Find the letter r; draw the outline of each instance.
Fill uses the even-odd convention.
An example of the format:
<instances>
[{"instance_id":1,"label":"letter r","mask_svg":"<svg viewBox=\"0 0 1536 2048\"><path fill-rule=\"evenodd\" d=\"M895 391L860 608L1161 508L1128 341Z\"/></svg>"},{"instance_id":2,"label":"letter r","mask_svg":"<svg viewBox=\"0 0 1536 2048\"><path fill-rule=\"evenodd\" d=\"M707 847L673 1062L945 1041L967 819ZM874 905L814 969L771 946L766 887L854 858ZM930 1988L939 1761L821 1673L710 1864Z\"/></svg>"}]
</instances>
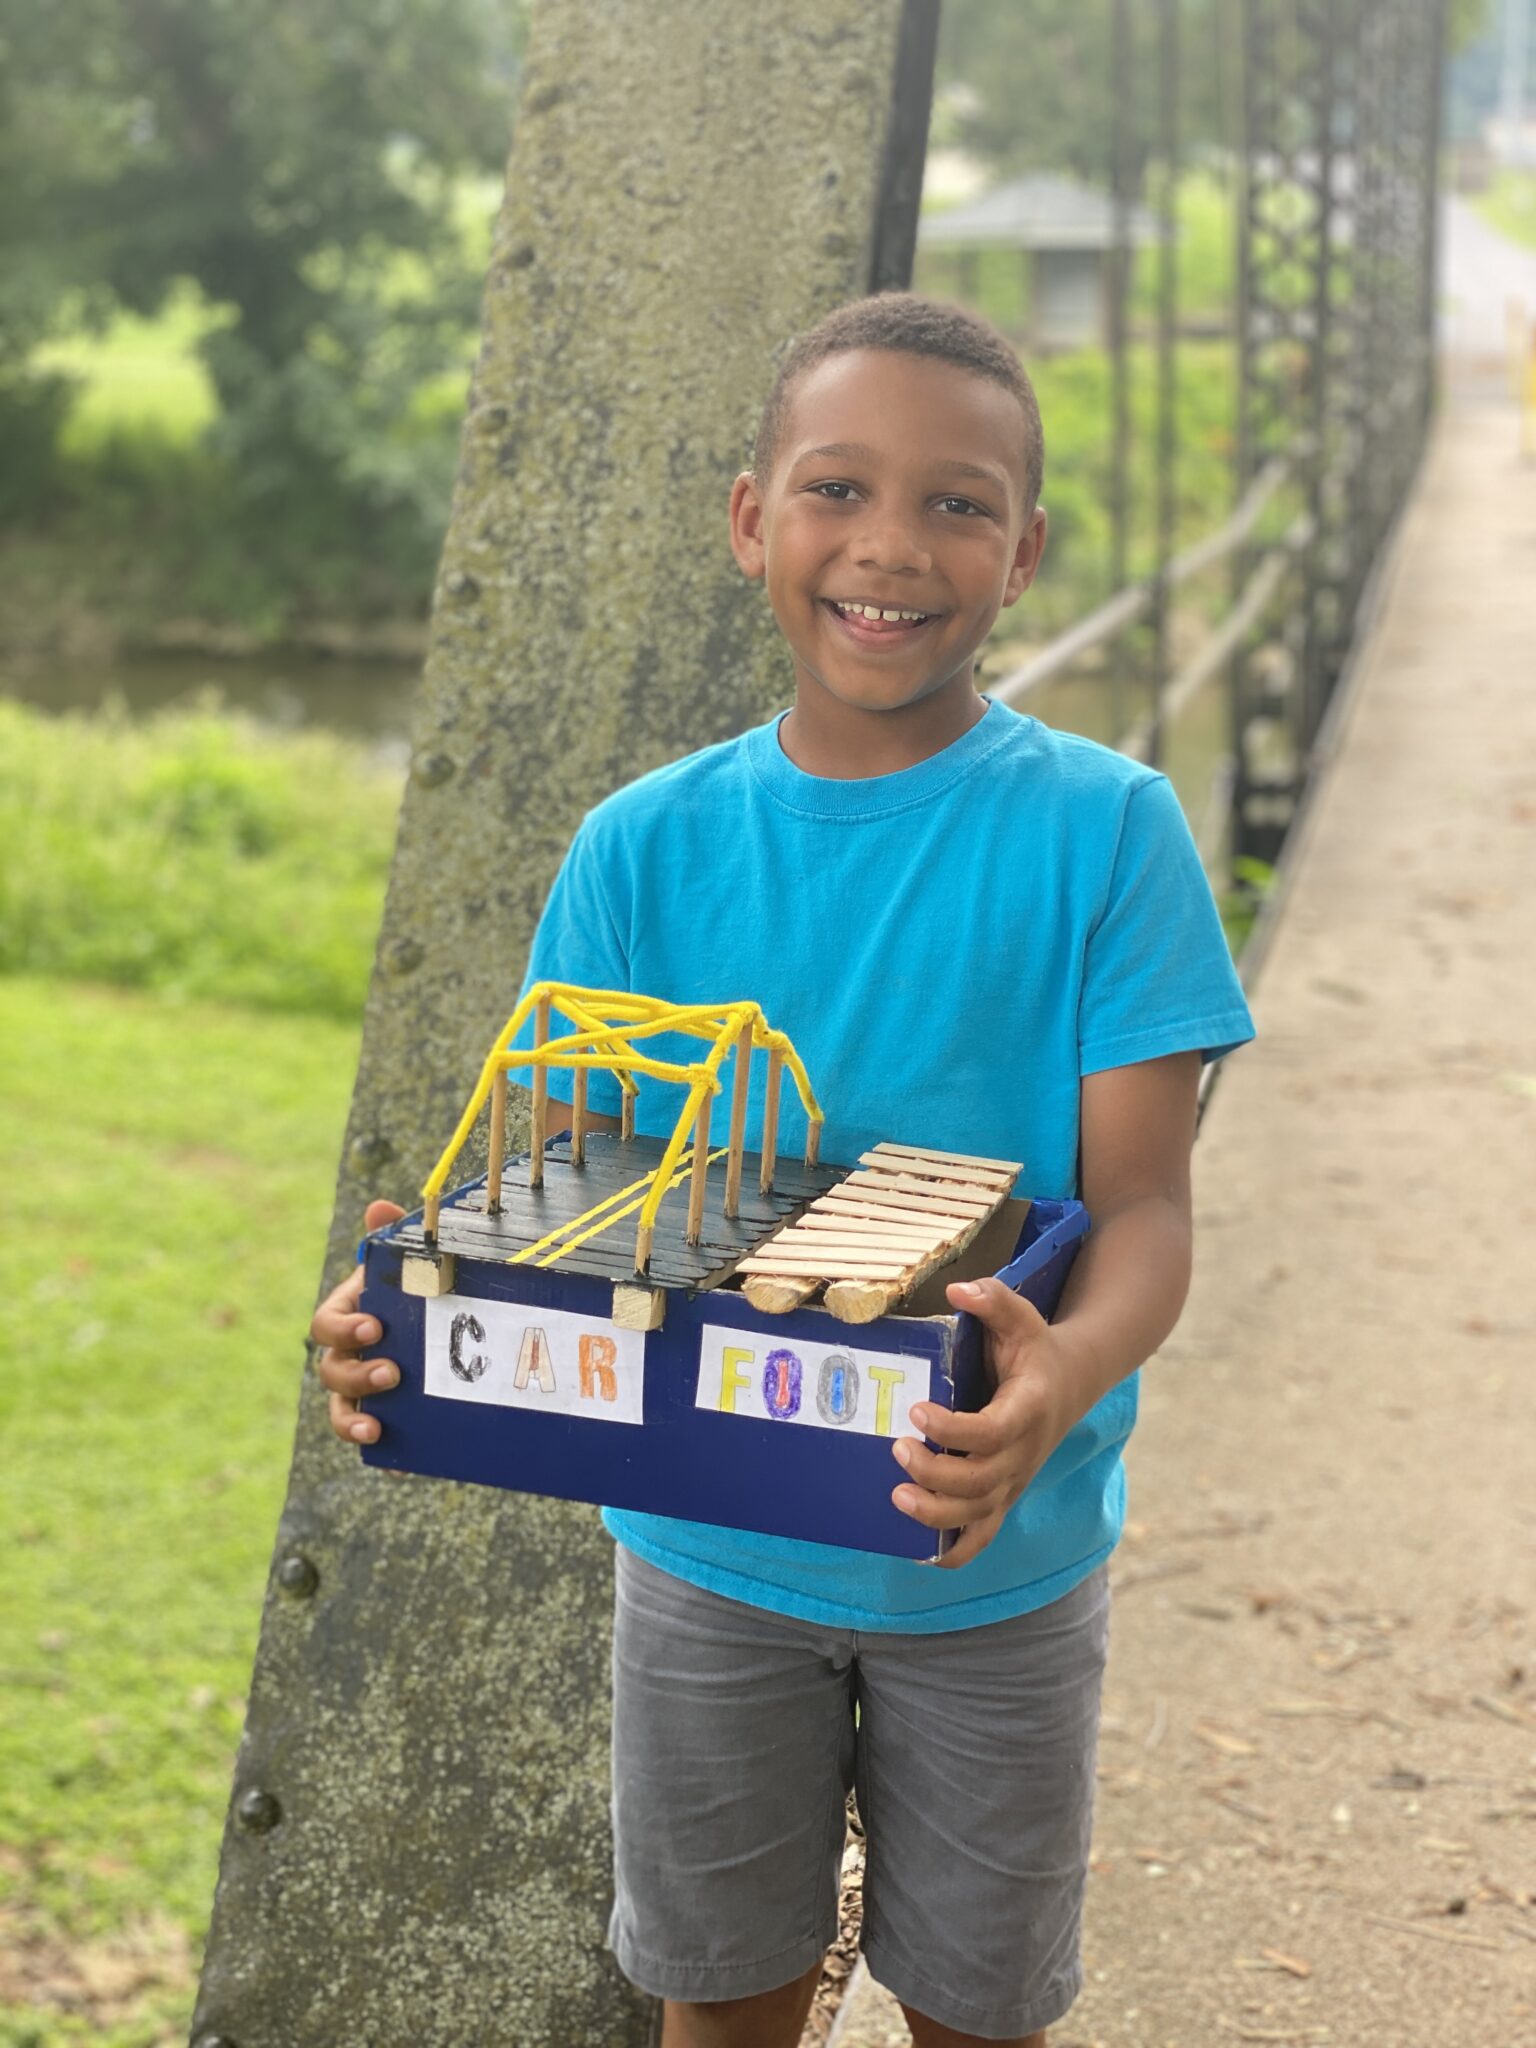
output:
<instances>
[{"instance_id":1,"label":"letter r","mask_svg":"<svg viewBox=\"0 0 1536 2048\"><path fill-rule=\"evenodd\" d=\"M592 1399L594 1392L594 1380L600 1390L602 1400L616 1402L618 1389L614 1366L617 1356L617 1347L613 1339L605 1335L584 1333L579 1337L578 1352L579 1390L581 1399Z\"/></svg>"}]
</instances>

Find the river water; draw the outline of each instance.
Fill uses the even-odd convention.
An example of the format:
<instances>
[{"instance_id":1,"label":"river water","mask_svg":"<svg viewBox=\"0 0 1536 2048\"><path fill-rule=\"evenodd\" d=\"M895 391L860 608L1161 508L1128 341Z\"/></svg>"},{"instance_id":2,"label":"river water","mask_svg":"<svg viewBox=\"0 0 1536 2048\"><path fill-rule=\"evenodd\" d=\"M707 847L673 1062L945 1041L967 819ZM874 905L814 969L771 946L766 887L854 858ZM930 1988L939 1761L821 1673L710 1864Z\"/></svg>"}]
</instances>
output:
<instances>
[{"instance_id":1,"label":"river water","mask_svg":"<svg viewBox=\"0 0 1536 2048\"><path fill-rule=\"evenodd\" d=\"M327 728L404 765L419 664L274 655L267 658L178 655L128 660L110 665L82 658L0 675L0 692L52 712L95 710L113 698L141 717L214 691L223 702L277 731ZM1226 709L1222 690L1211 686L1189 706L1177 729L1166 736L1164 764L1197 831L1201 825L1215 767L1226 750ZM1024 708L1047 724L1110 744L1114 739L1109 678L1102 670L1065 677L1030 698ZM1141 704L1127 687L1125 706L1132 714Z\"/></svg>"}]
</instances>

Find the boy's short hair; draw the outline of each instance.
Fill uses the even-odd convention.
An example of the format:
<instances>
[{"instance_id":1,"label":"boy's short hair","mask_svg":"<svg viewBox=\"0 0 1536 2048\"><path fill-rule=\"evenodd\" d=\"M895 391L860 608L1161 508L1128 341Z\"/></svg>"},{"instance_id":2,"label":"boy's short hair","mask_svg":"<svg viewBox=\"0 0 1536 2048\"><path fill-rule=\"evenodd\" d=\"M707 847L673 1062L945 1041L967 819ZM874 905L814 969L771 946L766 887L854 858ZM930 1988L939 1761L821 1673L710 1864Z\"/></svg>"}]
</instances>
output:
<instances>
[{"instance_id":1,"label":"boy's short hair","mask_svg":"<svg viewBox=\"0 0 1536 2048\"><path fill-rule=\"evenodd\" d=\"M1008 390L1019 403L1025 426L1025 497L1027 510L1032 511L1040 494L1044 463L1043 428L1034 389L1013 347L989 322L966 309L908 292L890 292L868 297L840 307L789 343L761 413L753 450L753 472L760 479L769 475L787 414L792 387L804 373L832 355L859 349L876 349L938 359L984 377Z\"/></svg>"}]
</instances>

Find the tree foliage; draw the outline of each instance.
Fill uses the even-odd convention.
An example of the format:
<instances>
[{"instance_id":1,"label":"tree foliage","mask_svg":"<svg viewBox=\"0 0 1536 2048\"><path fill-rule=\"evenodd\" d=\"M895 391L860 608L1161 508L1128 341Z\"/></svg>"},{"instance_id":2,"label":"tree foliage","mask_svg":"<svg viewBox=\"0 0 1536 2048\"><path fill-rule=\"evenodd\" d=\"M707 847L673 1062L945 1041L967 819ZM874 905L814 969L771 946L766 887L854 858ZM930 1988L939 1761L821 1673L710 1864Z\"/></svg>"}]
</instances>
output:
<instances>
[{"instance_id":1,"label":"tree foliage","mask_svg":"<svg viewBox=\"0 0 1536 2048\"><path fill-rule=\"evenodd\" d=\"M227 317L202 345L221 405L216 434L246 509L272 514L352 504L409 510L422 491L440 499L445 480L422 477L377 428L400 419L422 377L460 360L481 282L466 254L458 204L465 177L499 171L507 148L521 17L514 0L73 0L66 7L0 0L0 403L57 411L57 393L23 383L27 353L53 331L103 325L118 309L154 315L178 281L191 277Z\"/></svg>"}]
</instances>

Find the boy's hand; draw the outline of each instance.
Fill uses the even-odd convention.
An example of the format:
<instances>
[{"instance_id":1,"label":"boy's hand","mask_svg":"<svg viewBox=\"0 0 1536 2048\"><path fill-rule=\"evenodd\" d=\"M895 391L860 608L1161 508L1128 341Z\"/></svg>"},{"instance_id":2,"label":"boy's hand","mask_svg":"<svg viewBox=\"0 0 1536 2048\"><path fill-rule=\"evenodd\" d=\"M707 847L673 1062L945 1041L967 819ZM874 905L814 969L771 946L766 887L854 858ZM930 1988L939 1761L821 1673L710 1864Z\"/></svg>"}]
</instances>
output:
<instances>
[{"instance_id":1,"label":"boy's hand","mask_svg":"<svg viewBox=\"0 0 1536 2048\"><path fill-rule=\"evenodd\" d=\"M358 1360L357 1351L378 1340L382 1332L375 1318L357 1312L365 1271L361 1263L316 1309L309 1330L310 1339L322 1348L316 1361L318 1376L329 1391L329 1423L337 1436L351 1444L376 1442L382 1430L377 1418L359 1413L359 1398L395 1385L400 1377L395 1363L382 1359ZM407 1212L397 1204L379 1199L366 1205L365 1228L369 1233L401 1218Z\"/></svg>"},{"instance_id":2,"label":"boy's hand","mask_svg":"<svg viewBox=\"0 0 1536 2048\"><path fill-rule=\"evenodd\" d=\"M983 1411L957 1414L932 1402L912 1409L912 1423L937 1444L966 1456L954 1457L931 1451L914 1438L899 1438L892 1451L911 1481L894 1489L895 1506L931 1528L964 1531L940 1563L954 1569L975 1558L995 1538L1004 1518L1075 1421L1068 1396L1075 1378L1060 1338L1034 1307L995 1279L953 1284L946 1290L952 1307L970 1312L985 1326L987 1354L997 1379L997 1389Z\"/></svg>"}]
</instances>

